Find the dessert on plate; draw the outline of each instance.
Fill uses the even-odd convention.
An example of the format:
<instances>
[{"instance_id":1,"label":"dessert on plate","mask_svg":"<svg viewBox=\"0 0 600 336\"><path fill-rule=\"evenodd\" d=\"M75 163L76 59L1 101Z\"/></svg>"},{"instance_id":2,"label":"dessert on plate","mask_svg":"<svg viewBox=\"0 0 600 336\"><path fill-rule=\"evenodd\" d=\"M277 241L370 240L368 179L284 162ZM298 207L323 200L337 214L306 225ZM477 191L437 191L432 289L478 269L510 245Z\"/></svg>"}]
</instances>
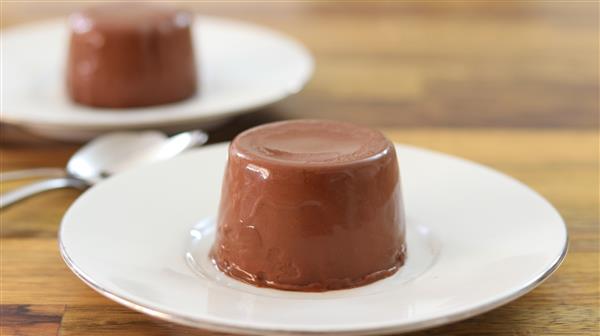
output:
<instances>
[{"instance_id":1,"label":"dessert on plate","mask_svg":"<svg viewBox=\"0 0 600 336\"><path fill-rule=\"evenodd\" d=\"M392 275L403 265L405 258L405 224L398 165L394 145L378 131L348 123L318 120L298 120L272 123L253 128L238 135L231 144L222 189L215 241L211 251L211 257L218 268L229 276L256 286L299 291L323 291L361 286Z\"/></svg>"},{"instance_id":2,"label":"dessert on plate","mask_svg":"<svg viewBox=\"0 0 600 336\"><path fill-rule=\"evenodd\" d=\"M187 98L195 94L197 86L196 69L191 27L194 17L189 13L169 6L156 4L117 3L88 8L72 14L69 19L70 41L68 53L66 78L68 94L73 101L87 106L114 108L141 107L176 102Z\"/></svg>"}]
</instances>

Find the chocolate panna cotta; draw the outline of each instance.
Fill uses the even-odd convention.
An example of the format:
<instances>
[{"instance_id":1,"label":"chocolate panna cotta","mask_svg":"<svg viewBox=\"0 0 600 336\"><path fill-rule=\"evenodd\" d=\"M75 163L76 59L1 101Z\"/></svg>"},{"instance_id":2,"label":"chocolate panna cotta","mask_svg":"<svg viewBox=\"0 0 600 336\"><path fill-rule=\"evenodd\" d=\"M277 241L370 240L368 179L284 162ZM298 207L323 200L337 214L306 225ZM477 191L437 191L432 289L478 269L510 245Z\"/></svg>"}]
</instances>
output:
<instances>
[{"instance_id":1,"label":"chocolate panna cotta","mask_svg":"<svg viewBox=\"0 0 600 336\"><path fill-rule=\"evenodd\" d=\"M98 107L118 108L139 107L169 103L179 101L194 95L196 91L196 71L191 28L193 18L191 14L166 5L125 3L103 5L89 8L73 14L69 17L69 26L71 34L67 65L67 89L72 100L81 104Z\"/></svg>"},{"instance_id":2,"label":"chocolate panna cotta","mask_svg":"<svg viewBox=\"0 0 600 336\"><path fill-rule=\"evenodd\" d=\"M300 120L273 123L253 128L238 135L230 145L217 223L217 235L210 256L218 268L229 276L256 286L299 291L323 291L361 286L392 275L403 265L405 257L405 223L397 159L393 144L377 131L347 123L316 120Z\"/></svg>"}]
</instances>

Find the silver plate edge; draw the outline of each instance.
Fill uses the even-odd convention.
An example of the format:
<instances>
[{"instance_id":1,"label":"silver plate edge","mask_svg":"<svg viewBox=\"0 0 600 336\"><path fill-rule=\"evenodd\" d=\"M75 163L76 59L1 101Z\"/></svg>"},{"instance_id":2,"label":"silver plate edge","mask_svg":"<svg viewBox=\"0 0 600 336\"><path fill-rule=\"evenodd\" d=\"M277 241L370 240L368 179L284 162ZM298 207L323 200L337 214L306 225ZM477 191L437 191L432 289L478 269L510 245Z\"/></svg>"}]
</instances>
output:
<instances>
[{"instance_id":1,"label":"silver plate edge","mask_svg":"<svg viewBox=\"0 0 600 336\"><path fill-rule=\"evenodd\" d=\"M78 268L68 255L62 243L61 234L59 229L58 241L61 257L72 272L87 285L100 294L122 305L131 309L162 320L190 327L220 332L256 335L342 335L346 336L402 333L427 329L459 321L482 314L508 303L526 294L541 284L557 270L564 260L567 254L569 245L569 237L566 225L563 220L566 237L561 253L545 272L519 290L496 301L487 303L479 307L437 318L402 325L379 328L370 328L349 330L315 331L308 331L277 329L266 329L246 328L193 319L164 312L112 293L98 284Z\"/></svg>"}]
</instances>

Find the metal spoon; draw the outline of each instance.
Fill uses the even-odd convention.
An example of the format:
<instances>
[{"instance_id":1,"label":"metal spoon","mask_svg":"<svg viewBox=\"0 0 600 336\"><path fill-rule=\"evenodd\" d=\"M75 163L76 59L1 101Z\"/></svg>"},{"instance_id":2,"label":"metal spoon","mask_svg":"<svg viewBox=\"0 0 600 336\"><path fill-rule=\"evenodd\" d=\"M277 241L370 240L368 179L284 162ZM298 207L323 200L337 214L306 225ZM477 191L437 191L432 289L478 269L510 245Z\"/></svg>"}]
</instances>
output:
<instances>
[{"instance_id":1,"label":"metal spoon","mask_svg":"<svg viewBox=\"0 0 600 336\"><path fill-rule=\"evenodd\" d=\"M89 143L76 152L68 162L64 176L33 183L9 192L0 195L0 209L8 206L18 201L45 191L68 187L77 188L83 190L118 172L145 163L168 159L177 155L189 148L203 144L208 140L207 134L201 131L193 131L181 133L169 138L161 132L152 131L144 132L126 132L110 133L99 137ZM25 175L30 178L31 174L12 173L12 178ZM60 173L53 170L48 172L55 176ZM45 172L32 170L33 174Z\"/></svg>"}]
</instances>

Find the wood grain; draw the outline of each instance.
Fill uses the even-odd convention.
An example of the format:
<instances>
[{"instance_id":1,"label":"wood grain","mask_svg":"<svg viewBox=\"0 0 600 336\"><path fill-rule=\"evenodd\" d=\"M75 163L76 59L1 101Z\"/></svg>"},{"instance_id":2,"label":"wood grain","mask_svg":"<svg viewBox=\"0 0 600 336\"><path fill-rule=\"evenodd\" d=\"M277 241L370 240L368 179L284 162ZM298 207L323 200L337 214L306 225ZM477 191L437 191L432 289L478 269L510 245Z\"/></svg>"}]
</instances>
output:
<instances>
[{"instance_id":1,"label":"wood grain","mask_svg":"<svg viewBox=\"0 0 600 336\"><path fill-rule=\"evenodd\" d=\"M526 130L492 129L481 130L425 129L408 130L386 129L386 134L395 141L424 147L457 155L489 165L517 178L535 189L555 205L567 223L571 240L570 252L563 264L552 277L532 292L517 300L491 312L459 323L412 334L421 335L597 335L600 330L598 325L599 307L599 259L598 132L574 130ZM3 310L14 312L2 317L2 331L8 335L54 335L60 315L60 335L101 335L116 334L139 335L210 335L214 333L175 326L126 309L100 296L77 279L66 267L60 258L55 237L63 211L78 195L73 191L54 191L0 212L1 237L0 246L2 277L0 292ZM0 148L1 168L23 168L51 163L59 165L65 162L73 146L23 149Z\"/></svg>"},{"instance_id":2,"label":"wood grain","mask_svg":"<svg viewBox=\"0 0 600 336\"><path fill-rule=\"evenodd\" d=\"M12 305L2 304L0 307L0 335L58 335L58 331L60 326L65 308L65 305Z\"/></svg>"},{"instance_id":3,"label":"wood grain","mask_svg":"<svg viewBox=\"0 0 600 336\"><path fill-rule=\"evenodd\" d=\"M596 335L600 334L599 219L599 136L598 1L455 2L316 2L284 1L280 2L204 1L180 3L198 13L231 17L276 28L302 41L316 57L316 73L303 92L265 109L236 118L222 128L211 132L211 142L227 141L242 130L259 123L290 118L324 118L348 120L384 129L393 140L454 154L492 166L528 184L555 205L569 226L570 251L562 266L550 279L524 297L483 315L468 320L410 335ZM216 333L177 326L129 310L97 294L76 278L61 261L55 236L63 214L80 193L64 189L37 196L0 213L0 335L212 335ZM0 170L64 165L77 146L35 138L7 125L0 125ZM0 1L0 26L4 30L18 24L47 18L62 17L85 4L68 1L4 1ZM0 183L0 193L24 183Z\"/></svg>"},{"instance_id":4,"label":"wood grain","mask_svg":"<svg viewBox=\"0 0 600 336\"><path fill-rule=\"evenodd\" d=\"M378 127L416 126L505 127L564 127L593 128L598 125L598 2L530 1L519 3L457 1L423 4L401 1L367 3L317 2L230 2L204 1L180 4L200 14L226 16L261 24L283 31L303 42L313 53L316 59L316 71L314 77L302 93L258 113L265 118L280 119L310 117L352 120ZM63 17L83 4L70 2L37 2L3 1L2 26L6 27L51 17Z\"/></svg>"}]
</instances>

